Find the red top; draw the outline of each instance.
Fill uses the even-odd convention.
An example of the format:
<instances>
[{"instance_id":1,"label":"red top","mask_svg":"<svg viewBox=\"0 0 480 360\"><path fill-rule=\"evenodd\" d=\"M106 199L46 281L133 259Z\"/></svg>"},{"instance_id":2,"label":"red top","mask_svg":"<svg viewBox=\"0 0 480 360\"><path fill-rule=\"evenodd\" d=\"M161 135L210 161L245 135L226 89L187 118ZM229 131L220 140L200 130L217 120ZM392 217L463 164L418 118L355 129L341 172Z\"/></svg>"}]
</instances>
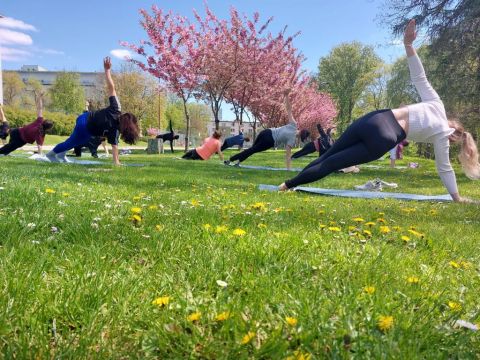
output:
<instances>
[{"instance_id":1,"label":"red top","mask_svg":"<svg viewBox=\"0 0 480 360\"><path fill-rule=\"evenodd\" d=\"M204 160L208 160L211 156L217 152L221 152L221 145L219 140L212 137L210 137L205 139L201 147L196 148L196 151L200 157Z\"/></svg>"},{"instance_id":2,"label":"red top","mask_svg":"<svg viewBox=\"0 0 480 360\"><path fill-rule=\"evenodd\" d=\"M35 142L42 147L44 140L45 135L43 132L43 117L38 117L36 121L23 127L19 128L20 137L27 143L33 144Z\"/></svg>"}]
</instances>

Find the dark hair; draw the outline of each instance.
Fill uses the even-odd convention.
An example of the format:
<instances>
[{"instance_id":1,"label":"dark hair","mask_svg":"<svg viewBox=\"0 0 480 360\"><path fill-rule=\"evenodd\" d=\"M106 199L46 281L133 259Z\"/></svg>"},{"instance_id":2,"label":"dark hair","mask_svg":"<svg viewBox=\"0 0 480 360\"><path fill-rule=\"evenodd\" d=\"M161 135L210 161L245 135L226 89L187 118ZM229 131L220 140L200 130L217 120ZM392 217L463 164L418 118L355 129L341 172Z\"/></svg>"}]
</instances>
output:
<instances>
[{"instance_id":1,"label":"dark hair","mask_svg":"<svg viewBox=\"0 0 480 360\"><path fill-rule=\"evenodd\" d=\"M119 128L122 140L131 145L136 143L136 142L139 137L139 128L138 124L137 119L133 114L129 113L125 113L119 116Z\"/></svg>"},{"instance_id":2,"label":"dark hair","mask_svg":"<svg viewBox=\"0 0 480 360\"><path fill-rule=\"evenodd\" d=\"M310 131L309 131L305 129L304 129L300 131L300 138L303 143L310 135Z\"/></svg>"},{"instance_id":3,"label":"dark hair","mask_svg":"<svg viewBox=\"0 0 480 360\"><path fill-rule=\"evenodd\" d=\"M176 135L172 138L175 139L179 139L179 135Z\"/></svg>"},{"instance_id":4,"label":"dark hair","mask_svg":"<svg viewBox=\"0 0 480 360\"><path fill-rule=\"evenodd\" d=\"M250 142L250 138L248 137L244 137L244 141L246 142Z\"/></svg>"},{"instance_id":5,"label":"dark hair","mask_svg":"<svg viewBox=\"0 0 480 360\"><path fill-rule=\"evenodd\" d=\"M53 128L54 124L52 121L48 120L44 120L42 124L42 131L44 135L48 130L49 130Z\"/></svg>"},{"instance_id":6,"label":"dark hair","mask_svg":"<svg viewBox=\"0 0 480 360\"><path fill-rule=\"evenodd\" d=\"M214 134L213 132L212 137L216 139L220 139L221 137L221 133L217 131L214 131Z\"/></svg>"}]
</instances>

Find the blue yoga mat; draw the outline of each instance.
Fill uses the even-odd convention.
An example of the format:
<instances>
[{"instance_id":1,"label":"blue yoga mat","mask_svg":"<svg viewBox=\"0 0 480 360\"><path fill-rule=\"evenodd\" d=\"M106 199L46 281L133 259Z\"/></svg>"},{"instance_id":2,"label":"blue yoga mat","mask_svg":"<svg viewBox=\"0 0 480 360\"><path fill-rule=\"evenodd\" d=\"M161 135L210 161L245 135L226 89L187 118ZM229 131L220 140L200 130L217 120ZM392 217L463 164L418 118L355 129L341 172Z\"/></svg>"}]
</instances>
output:
<instances>
[{"instance_id":1,"label":"blue yoga mat","mask_svg":"<svg viewBox=\"0 0 480 360\"><path fill-rule=\"evenodd\" d=\"M403 193L381 192L363 191L328 189L305 187L296 187L295 191L305 192L314 194L335 196L356 198L377 199L385 199L389 198L393 199L404 200L431 201L452 201L451 196L449 195L423 195ZM278 186L261 184L259 186L259 190L274 191L278 191Z\"/></svg>"}]
</instances>

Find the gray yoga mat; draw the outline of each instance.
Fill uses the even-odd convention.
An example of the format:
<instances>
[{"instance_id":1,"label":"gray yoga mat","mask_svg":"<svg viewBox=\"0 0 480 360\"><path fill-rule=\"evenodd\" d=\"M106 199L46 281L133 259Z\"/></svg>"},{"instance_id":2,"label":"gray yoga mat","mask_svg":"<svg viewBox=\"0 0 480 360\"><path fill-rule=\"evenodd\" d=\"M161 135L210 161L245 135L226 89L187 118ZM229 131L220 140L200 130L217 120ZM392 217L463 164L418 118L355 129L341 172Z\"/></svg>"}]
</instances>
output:
<instances>
[{"instance_id":1,"label":"gray yoga mat","mask_svg":"<svg viewBox=\"0 0 480 360\"><path fill-rule=\"evenodd\" d=\"M402 200L432 201L452 201L451 196L449 195L423 195L403 193L380 192L348 190L328 189L305 187L296 187L295 191L305 192L315 194L355 198L378 199L384 199L388 198ZM259 186L259 190L274 191L278 191L278 186L261 184Z\"/></svg>"},{"instance_id":2,"label":"gray yoga mat","mask_svg":"<svg viewBox=\"0 0 480 360\"><path fill-rule=\"evenodd\" d=\"M87 160L83 160L74 158L68 158L69 162L65 164L90 165L111 165L111 163L106 161ZM50 162L45 156L41 156L37 154L35 154L27 158L34 160L44 162ZM122 163L123 166L134 167L143 167L144 165L145 164L133 163Z\"/></svg>"}]
</instances>

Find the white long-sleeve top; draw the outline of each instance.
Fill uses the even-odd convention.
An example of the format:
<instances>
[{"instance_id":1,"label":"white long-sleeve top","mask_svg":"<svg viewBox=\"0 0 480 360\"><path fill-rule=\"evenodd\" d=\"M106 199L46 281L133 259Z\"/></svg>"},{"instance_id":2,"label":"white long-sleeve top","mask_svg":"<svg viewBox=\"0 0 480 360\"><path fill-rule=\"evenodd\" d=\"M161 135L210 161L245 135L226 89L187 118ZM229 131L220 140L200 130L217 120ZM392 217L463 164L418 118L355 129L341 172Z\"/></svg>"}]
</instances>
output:
<instances>
[{"instance_id":1,"label":"white long-sleeve top","mask_svg":"<svg viewBox=\"0 0 480 360\"><path fill-rule=\"evenodd\" d=\"M458 191L455 174L451 165L449 155L449 137L455 130L449 127L448 122L443 103L440 98L427 79L423 66L417 54L408 58L408 62L411 79L417 90L421 98L422 102L408 106L409 116L409 125L407 139L412 140L417 142L432 143L434 147L435 160L438 173L443 183L450 194L458 193Z\"/></svg>"}]
</instances>

